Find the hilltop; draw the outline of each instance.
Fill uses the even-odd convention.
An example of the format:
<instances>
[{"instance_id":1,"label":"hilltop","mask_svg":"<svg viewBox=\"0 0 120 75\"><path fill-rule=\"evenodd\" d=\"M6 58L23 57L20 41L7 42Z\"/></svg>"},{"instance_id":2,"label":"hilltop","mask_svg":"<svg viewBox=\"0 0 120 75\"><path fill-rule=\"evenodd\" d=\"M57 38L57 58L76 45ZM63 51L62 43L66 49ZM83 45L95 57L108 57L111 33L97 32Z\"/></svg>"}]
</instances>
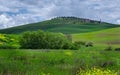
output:
<instances>
[{"instance_id":1,"label":"hilltop","mask_svg":"<svg viewBox=\"0 0 120 75\"><path fill-rule=\"evenodd\" d=\"M53 18L53 19L40 22L36 23L29 24L15 27L5 29L1 29L0 32L0 33L11 34L17 34L21 33L25 31L35 31L40 29L45 31L56 32L60 32L68 34L78 33L82 33L87 32L96 31L110 28L119 27L120 27L119 25L116 25L104 22L87 19L74 17L56 17L58 18Z\"/></svg>"}]
</instances>

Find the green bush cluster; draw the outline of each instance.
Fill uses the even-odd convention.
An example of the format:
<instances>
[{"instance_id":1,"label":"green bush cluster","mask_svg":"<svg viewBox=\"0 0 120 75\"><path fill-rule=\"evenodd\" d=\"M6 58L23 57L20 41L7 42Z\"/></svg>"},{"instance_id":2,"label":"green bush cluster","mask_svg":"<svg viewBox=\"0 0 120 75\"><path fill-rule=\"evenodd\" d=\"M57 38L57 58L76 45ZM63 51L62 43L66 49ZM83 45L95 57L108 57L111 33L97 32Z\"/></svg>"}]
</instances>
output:
<instances>
[{"instance_id":1,"label":"green bush cluster","mask_svg":"<svg viewBox=\"0 0 120 75\"><path fill-rule=\"evenodd\" d=\"M73 44L72 41L68 40L66 36L64 34L60 33L54 33L46 32L39 30L37 31L32 31L34 32L27 31L29 32L24 32L20 38L21 38L20 41L19 40L22 49L72 49L73 48Z\"/></svg>"},{"instance_id":2,"label":"green bush cluster","mask_svg":"<svg viewBox=\"0 0 120 75\"><path fill-rule=\"evenodd\" d=\"M108 46L106 49L105 47L105 51L112 51L113 50L112 46Z\"/></svg>"},{"instance_id":3,"label":"green bush cluster","mask_svg":"<svg viewBox=\"0 0 120 75\"><path fill-rule=\"evenodd\" d=\"M115 51L120 51L120 48L115 48Z\"/></svg>"},{"instance_id":4,"label":"green bush cluster","mask_svg":"<svg viewBox=\"0 0 120 75\"><path fill-rule=\"evenodd\" d=\"M18 39L16 39L17 36L5 34L0 34L0 49L15 49L19 48Z\"/></svg>"},{"instance_id":5,"label":"green bush cluster","mask_svg":"<svg viewBox=\"0 0 120 75\"><path fill-rule=\"evenodd\" d=\"M109 46L103 50L108 51L114 51L112 50L116 51L120 51L120 50L119 46L118 48L114 48L111 46Z\"/></svg>"},{"instance_id":6,"label":"green bush cluster","mask_svg":"<svg viewBox=\"0 0 120 75\"><path fill-rule=\"evenodd\" d=\"M74 45L73 49L78 49L82 47L80 46L85 46L85 42L81 41L76 41L72 44L74 44L73 47Z\"/></svg>"}]
</instances>

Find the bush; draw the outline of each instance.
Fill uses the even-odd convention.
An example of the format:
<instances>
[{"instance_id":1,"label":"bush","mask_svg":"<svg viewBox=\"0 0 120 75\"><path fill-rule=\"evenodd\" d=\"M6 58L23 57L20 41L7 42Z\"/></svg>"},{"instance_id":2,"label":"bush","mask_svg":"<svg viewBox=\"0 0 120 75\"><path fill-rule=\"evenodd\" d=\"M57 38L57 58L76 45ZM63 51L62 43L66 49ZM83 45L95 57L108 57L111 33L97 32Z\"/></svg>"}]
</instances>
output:
<instances>
[{"instance_id":1,"label":"bush","mask_svg":"<svg viewBox=\"0 0 120 75\"><path fill-rule=\"evenodd\" d=\"M0 49L15 49L19 48L18 40L17 35L7 34L0 34Z\"/></svg>"},{"instance_id":2,"label":"bush","mask_svg":"<svg viewBox=\"0 0 120 75\"><path fill-rule=\"evenodd\" d=\"M115 51L120 51L120 48L115 48Z\"/></svg>"},{"instance_id":3,"label":"bush","mask_svg":"<svg viewBox=\"0 0 120 75\"><path fill-rule=\"evenodd\" d=\"M61 33L56 33L44 32L40 30L39 31L29 32L27 32L23 33L19 42L20 42L21 48L28 49L70 49L72 45L72 42L69 40L68 40L66 36Z\"/></svg>"},{"instance_id":4,"label":"bush","mask_svg":"<svg viewBox=\"0 0 120 75\"><path fill-rule=\"evenodd\" d=\"M74 48L76 49L80 49L80 47L85 45L85 42L81 41L75 41L74 44Z\"/></svg>"},{"instance_id":5,"label":"bush","mask_svg":"<svg viewBox=\"0 0 120 75\"><path fill-rule=\"evenodd\" d=\"M113 51L112 46L109 46L104 50L108 51L112 51L112 49Z\"/></svg>"},{"instance_id":6,"label":"bush","mask_svg":"<svg viewBox=\"0 0 120 75\"><path fill-rule=\"evenodd\" d=\"M85 45L85 42L81 41L75 41L74 43L78 44L82 46L83 45Z\"/></svg>"},{"instance_id":7,"label":"bush","mask_svg":"<svg viewBox=\"0 0 120 75\"><path fill-rule=\"evenodd\" d=\"M93 42L88 42L84 45L87 47L93 47Z\"/></svg>"},{"instance_id":8,"label":"bush","mask_svg":"<svg viewBox=\"0 0 120 75\"><path fill-rule=\"evenodd\" d=\"M0 44L0 49L18 49L20 47L16 45L3 44L1 46Z\"/></svg>"},{"instance_id":9,"label":"bush","mask_svg":"<svg viewBox=\"0 0 120 75\"><path fill-rule=\"evenodd\" d=\"M70 34L65 34L65 36L66 36L68 40L72 41L72 35Z\"/></svg>"}]
</instances>

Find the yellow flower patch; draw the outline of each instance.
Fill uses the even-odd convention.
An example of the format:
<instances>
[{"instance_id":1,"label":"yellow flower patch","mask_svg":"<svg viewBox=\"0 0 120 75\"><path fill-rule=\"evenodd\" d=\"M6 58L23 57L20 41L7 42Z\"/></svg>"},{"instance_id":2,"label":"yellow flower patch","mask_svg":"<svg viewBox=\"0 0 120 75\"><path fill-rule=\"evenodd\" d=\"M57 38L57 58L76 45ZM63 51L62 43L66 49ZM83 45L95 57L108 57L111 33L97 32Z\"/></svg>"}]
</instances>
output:
<instances>
[{"instance_id":1,"label":"yellow flower patch","mask_svg":"<svg viewBox=\"0 0 120 75\"><path fill-rule=\"evenodd\" d=\"M85 71L81 69L78 71L77 71L76 75L117 75L117 72L109 70L110 69L104 70L96 68L92 68L92 69Z\"/></svg>"}]
</instances>

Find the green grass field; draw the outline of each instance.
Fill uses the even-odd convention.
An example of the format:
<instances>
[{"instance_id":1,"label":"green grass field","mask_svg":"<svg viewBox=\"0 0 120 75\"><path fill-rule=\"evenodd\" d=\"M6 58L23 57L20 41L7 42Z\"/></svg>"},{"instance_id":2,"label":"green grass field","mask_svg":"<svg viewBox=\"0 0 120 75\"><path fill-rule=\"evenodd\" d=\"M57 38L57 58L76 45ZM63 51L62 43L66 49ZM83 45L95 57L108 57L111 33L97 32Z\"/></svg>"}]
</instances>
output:
<instances>
[{"instance_id":1,"label":"green grass field","mask_svg":"<svg viewBox=\"0 0 120 75\"><path fill-rule=\"evenodd\" d=\"M96 45L100 45L104 46L105 45L118 46L119 48L120 44L120 28L113 28L111 29L104 30L93 32L83 33L79 34L75 34L71 35L73 36L73 41L91 41L95 43Z\"/></svg>"},{"instance_id":2,"label":"green grass field","mask_svg":"<svg viewBox=\"0 0 120 75\"><path fill-rule=\"evenodd\" d=\"M97 68L101 67L105 69L108 69L116 71L116 72L120 73L120 54L119 52L111 51L104 51L98 48L83 48L79 50L0 50L0 74L3 75L76 75L76 73L80 68L84 70L86 70L92 67L97 67Z\"/></svg>"}]
</instances>

